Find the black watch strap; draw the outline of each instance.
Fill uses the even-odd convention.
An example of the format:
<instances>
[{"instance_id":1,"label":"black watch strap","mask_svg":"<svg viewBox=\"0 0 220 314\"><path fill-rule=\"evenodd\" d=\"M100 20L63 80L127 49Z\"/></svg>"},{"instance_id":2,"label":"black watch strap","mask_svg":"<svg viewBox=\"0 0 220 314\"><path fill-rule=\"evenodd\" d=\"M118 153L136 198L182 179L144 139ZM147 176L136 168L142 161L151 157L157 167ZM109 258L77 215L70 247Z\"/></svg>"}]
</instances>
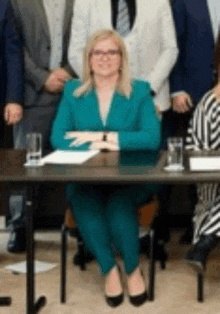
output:
<instances>
[{"instance_id":1,"label":"black watch strap","mask_svg":"<svg viewBox=\"0 0 220 314\"><path fill-rule=\"evenodd\" d=\"M104 131L103 134L102 141L108 142L107 141L107 137L108 131Z\"/></svg>"}]
</instances>

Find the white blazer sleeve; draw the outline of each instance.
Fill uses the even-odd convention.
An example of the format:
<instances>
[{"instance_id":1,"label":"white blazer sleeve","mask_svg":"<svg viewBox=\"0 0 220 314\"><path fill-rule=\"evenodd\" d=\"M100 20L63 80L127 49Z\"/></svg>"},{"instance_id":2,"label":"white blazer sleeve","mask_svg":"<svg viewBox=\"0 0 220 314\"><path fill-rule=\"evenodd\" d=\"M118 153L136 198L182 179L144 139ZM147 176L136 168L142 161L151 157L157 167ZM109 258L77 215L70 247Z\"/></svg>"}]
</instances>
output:
<instances>
[{"instance_id":1,"label":"white blazer sleeve","mask_svg":"<svg viewBox=\"0 0 220 314\"><path fill-rule=\"evenodd\" d=\"M164 83L168 78L171 71L177 59L178 51L175 30L174 23L170 5L168 0L161 0L160 14L161 24L161 53L151 73L149 73L148 78L152 88L156 93L160 90Z\"/></svg>"},{"instance_id":2,"label":"white blazer sleeve","mask_svg":"<svg viewBox=\"0 0 220 314\"><path fill-rule=\"evenodd\" d=\"M75 0L74 4L73 15L71 30L71 34L68 55L69 63L79 77L82 78L83 66L83 50L88 37L89 31L90 17L89 19L90 13L90 0Z\"/></svg>"}]
</instances>

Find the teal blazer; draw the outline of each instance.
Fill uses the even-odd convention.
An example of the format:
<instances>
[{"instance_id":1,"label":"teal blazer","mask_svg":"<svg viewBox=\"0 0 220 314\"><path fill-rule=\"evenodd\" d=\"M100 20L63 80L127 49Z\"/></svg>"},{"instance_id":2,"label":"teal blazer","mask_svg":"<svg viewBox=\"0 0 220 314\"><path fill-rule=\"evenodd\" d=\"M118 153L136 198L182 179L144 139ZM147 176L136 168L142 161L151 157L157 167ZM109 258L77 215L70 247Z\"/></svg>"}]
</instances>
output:
<instances>
[{"instance_id":1,"label":"teal blazer","mask_svg":"<svg viewBox=\"0 0 220 314\"><path fill-rule=\"evenodd\" d=\"M119 133L119 146L121 150L158 150L160 145L161 137L161 121L157 114L153 100L150 94L150 86L147 82L136 80L132 80L132 91L129 98L116 91L113 96L111 105L105 126L100 116L98 98L94 88L79 97L75 96L74 92L81 84L80 80L74 79L66 83L52 128L51 138L51 142L54 149L69 150L87 150L91 144L87 143L77 147L68 147L73 139L64 139L65 133L69 131L102 131L107 130Z\"/></svg>"}]
</instances>

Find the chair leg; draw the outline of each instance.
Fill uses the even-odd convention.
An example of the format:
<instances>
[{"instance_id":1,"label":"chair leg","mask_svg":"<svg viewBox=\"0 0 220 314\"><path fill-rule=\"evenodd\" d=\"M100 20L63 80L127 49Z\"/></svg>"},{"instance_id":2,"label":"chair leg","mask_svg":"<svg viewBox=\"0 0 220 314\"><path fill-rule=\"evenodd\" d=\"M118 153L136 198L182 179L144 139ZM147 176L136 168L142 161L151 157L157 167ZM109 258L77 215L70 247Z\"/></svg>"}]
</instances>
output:
<instances>
[{"instance_id":1,"label":"chair leg","mask_svg":"<svg viewBox=\"0 0 220 314\"><path fill-rule=\"evenodd\" d=\"M0 306L10 306L12 301L11 298L12 297L6 296L0 296Z\"/></svg>"},{"instance_id":2,"label":"chair leg","mask_svg":"<svg viewBox=\"0 0 220 314\"><path fill-rule=\"evenodd\" d=\"M160 267L163 271L166 268L167 254L164 247L165 244L163 240L158 240L157 243L156 248L157 246L157 252L158 256L156 258L160 263ZM155 241L156 243L156 240Z\"/></svg>"},{"instance_id":3,"label":"chair leg","mask_svg":"<svg viewBox=\"0 0 220 314\"><path fill-rule=\"evenodd\" d=\"M81 270L84 271L86 270L85 255L84 245L81 235L79 234L77 238L78 243L78 247L79 261L79 265Z\"/></svg>"},{"instance_id":4,"label":"chair leg","mask_svg":"<svg viewBox=\"0 0 220 314\"><path fill-rule=\"evenodd\" d=\"M155 256L154 252L155 238L155 234L153 229L151 229L150 232L150 246L149 263L149 301L153 301L154 299L154 295L155 277Z\"/></svg>"},{"instance_id":5,"label":"chair leg","mask_svg":"<svg viewBox=\"0 0 220 314\"><path fill-rule=\"evenodd\" d=\"M62 231L61 236L62 238L61 243L62 241L61 254L61 278L60 295L60 301L61 303L65 303L66 301L66 267L67 243L67 235L68 227L67 229L65 225L62 226Z\"/></svg>"},{"instance_id":6,"label":"chair leg","mask_svg":"<svg viewBox=\"0 0 220 314\"><path fill-rule=\"evenodd\" d=\"M197 276L197 298L198 302L203 302L204 300L204 275L200 273L198 273Z\"/></svg>"}]
</instances>

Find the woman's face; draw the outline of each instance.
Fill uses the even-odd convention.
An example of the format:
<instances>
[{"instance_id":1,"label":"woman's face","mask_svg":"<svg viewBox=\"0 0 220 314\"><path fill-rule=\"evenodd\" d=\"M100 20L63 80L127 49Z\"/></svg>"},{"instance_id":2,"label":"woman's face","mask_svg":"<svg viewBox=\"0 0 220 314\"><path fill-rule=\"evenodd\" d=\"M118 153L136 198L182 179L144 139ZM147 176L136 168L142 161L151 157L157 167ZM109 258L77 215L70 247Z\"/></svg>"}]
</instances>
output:
<instances>
[{"instance_id":1,"label":"woman's face","mask_svg":"<svg viewBox=\"0 0 220 314\"><path fill-rule=\"evenodd\" d=\"M90 67L93 72L95 77L108 78L113 77L118 75L120 67L121 67L121 53L119 49L119 47L115 40L114 41L113 37L109 37L109 38L99 41L94 47L91 52L90 63Z\"/></svg>"}]
</instances>

